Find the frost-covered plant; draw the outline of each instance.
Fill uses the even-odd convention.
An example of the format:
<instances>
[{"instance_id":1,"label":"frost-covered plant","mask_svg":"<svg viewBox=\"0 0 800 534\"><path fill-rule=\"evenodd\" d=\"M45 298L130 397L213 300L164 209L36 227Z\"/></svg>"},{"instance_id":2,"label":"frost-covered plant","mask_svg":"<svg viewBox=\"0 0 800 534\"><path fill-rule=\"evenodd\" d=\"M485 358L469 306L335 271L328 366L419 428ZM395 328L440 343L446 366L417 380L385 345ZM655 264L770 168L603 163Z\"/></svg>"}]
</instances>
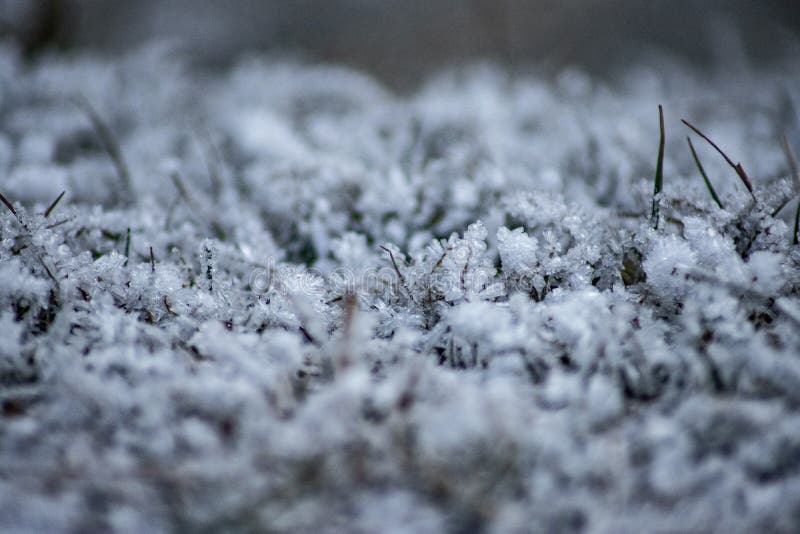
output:
<instances>
[{"instance_id":1,"label":"frost-covered plant","mask_svg":"<svg viewBox=\"0 0 800 534\"><path fill-rule=\"evenodd\" d=\"M783 88L797 85L795 70L765 70L739 80L696 80L679 67L633 69L627 81L613 87L571 69L550 80L486 66L439 74L409 96L396 96L368 77L344 68L270 58L248 59L214 78L192 69L168 48L154 47L118 58L56 55L26 63L6 46L0 50L0 385L0 529L7 531L211 531L620 532L650 530L655 523L670 531L797 531L800 380L800 255L792 222L798 192L777 133L797 127ZM688 151L679 117L703 124ZM664 101L664 158L656 158L660 132L653 111ZM660 185L654 199L652 175L661 159Z\"/></svg>"}]
</instances>

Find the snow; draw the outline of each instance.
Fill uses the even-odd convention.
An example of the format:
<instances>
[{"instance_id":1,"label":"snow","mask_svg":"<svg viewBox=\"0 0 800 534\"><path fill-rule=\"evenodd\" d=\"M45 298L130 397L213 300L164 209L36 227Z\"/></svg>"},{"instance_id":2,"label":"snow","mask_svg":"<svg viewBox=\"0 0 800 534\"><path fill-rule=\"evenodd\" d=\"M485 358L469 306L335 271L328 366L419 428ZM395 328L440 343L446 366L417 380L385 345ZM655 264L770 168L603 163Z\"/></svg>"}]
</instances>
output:
<instances>
[{"instance_id":1,"label":"snow","mask_svg":"<svg viewBox=\"0 0 800 534\"><path fill-rule=\"evenodd\" d=\"M553 79L485 64L440 73L406 96L396 95L367 76L346 68L271 57L246 58L226 71L204 72L168 47L154 46L118 57L54 54L30 63L8 46L0 49L0 191L15 210L0 206L0 531L11 532L319 531L324 532L551 532L726 531L796 531L800 501L800 249L791 243L797 195L776 132L795 130L797 115L783 113L784 91L798 84L796 69L754 71L735 80L696 76L676 65L634 67L614 85L572 69ZM755 186L754 199L713 149L697 137L694 144L725 209L712 201L687 150L681 117L698 125L746 168ZM652 180L658 143L658 104L665 105L667 137L659 226L650 223ZM132 182L131 196L108 150L115 143ZM109 141L93 122L91 109L111 134ZM67 194L47 217L44 212L63 189Z\"/></svg>"}]
</instances>

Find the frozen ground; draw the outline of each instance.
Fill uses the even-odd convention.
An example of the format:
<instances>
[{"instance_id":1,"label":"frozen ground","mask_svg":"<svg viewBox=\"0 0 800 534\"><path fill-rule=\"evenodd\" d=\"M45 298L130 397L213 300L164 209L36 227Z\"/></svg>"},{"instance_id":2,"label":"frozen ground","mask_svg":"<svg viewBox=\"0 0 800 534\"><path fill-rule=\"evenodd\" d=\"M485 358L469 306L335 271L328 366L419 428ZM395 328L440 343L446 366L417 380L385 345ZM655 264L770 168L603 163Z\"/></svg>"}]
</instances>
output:
<instances>
[{"instance_id":1,"label":"frozen ground","mask_svg":"<svg viewBox=\"0 0 800 534\"><path fill-rule=\"evenodd\" d=\"M55 57L25 66L11 48L0 51L0 191L11 204L0 212L0 530L6 533L53 532L754 532L797 532L800 516L800 247L791 244L797 195L781 139L798 149L798 69L694 75L665 60L653 60L612 87L569 70L554 80L510 74L489 65L440 75L406 98L392 94L361 73L266 58L246 60L222 75L193 72L173 54L155 47L123 58ZM753 196L710 145L692 133L695 147L724 210L712 198L691 158L681 117L698 126L746 170L754 186ZM667 140L657 230L650 209L659 140L658 104L664 104ZM46 217L44 213L62 190L67 193Z\"/></svg>"}]
</instances>

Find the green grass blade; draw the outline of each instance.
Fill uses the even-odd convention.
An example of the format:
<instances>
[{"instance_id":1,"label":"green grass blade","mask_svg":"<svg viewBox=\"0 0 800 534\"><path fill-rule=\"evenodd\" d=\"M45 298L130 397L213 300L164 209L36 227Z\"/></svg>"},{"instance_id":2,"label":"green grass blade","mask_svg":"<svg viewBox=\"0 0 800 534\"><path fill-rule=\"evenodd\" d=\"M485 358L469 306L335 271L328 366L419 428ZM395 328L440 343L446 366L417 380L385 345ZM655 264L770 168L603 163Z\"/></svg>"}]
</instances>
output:
<instances>
[{"instance_id":1,"label":"green grass blade","mask_svg":"<svg viewBox=\"0 0 800 534\"><path fill-rule=\"evenodd\" d=\"M65 195L66 191L62 191L60 195L53 201L44 213L44 218L48 218L52 212L56 207Z\"/></svg>"},{"instance_id":2,"label":"green grass blade","mask_svg":"<svg viewBox=\"0 0 800 534\"><path fill-rule=\"evenodd\" d=\"M665 143L665 133L663 113L663 108L659 104L659 120L660 136L658 156L656 170L654 180L654 190L651 215L651 223L657 230L659 219L659 195L662 191L663 187L663 162Z\"/></svg>"},{"instance_id":3,"label":"green grass blade","mask_svg":"<svg viewBox=\"0 0 800 534\"><path fill-rule=\"evenodd\" d=\"M720 200L704 169L694 148L690 138L687 136L687 141L692 155L696 165L701 175L710 194L720 209L724 209L723 205Z\"/></svg>"}]
</instances>

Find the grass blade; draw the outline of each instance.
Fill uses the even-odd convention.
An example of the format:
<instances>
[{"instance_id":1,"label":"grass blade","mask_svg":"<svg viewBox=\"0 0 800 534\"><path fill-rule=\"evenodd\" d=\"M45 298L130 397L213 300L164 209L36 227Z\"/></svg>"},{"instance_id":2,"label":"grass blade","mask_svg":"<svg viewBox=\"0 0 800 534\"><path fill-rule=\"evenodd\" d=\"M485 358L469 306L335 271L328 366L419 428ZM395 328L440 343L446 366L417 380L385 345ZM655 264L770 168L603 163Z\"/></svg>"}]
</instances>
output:
<instances>
[{"instance_id":1,"label":"grass blade","mask_svg":"<svg viewBox=\"0 0 800 534\"><path fill-rule=\"evenodd\" d=\"M133 188L130 173L123 157L119 143L110 129L86 97L80 94L72 99L73 103L83 111L89 119L103 147L109 156L116 169L125 196L124 201L130 203L133 199Z\"/></svg>"},{"instance_id":2,"label":"grass blade","mask_svg":"<svg viewBox=\"0 0 800 534\"><path fill-rule=\"evenodd\" d=\"M795 188L796 192L800 192L800 171L794 151L785 134L782 138L782 143L784 151L790 170Z\"/></svg>"},{"instance_id":3,"label":"grass blade","mask_svg":"<svg viewBox=\"0 0 800 534\"><path fill-rule=\"evenodd\" d=\"M724 209L723 205L720 200L704 169L694 148L690 138L687 136L687 141L692 155L696 165L701 175L710 194L720 209Z\"/></svg>"},{"instance_id":4,"label":"grass blade","mask_svg":"<svg viewBox=\"0 0 800 534\"><path fill-rule=\"evenodd\" d=\"M792 244L797 246L798 242L798 229L800 221L800 202L799 200L794 219L793 235Z\"/></svg>"},{"instance_id":5,"label":"grass blade","mask_svg":"<svg viewBox=\"0 0 800 534\"><path fill-rule=\"evenodd\" d=\"M684 119L681 119L683 123L712 146L725 160L735 171L747 189L755 200L755 196L752 184L748 176L740 163L734 163L721 148L700 130Z\"/></svg>"},{"instance_id":6,"label":"grass blade","mask_svg":"<svg viewBox=\"0 0 800 534\"><path fill-rule=\"evenodd\" d=\"M131 230L129 226L127 229L126 235L125 254L126 260L125 258L124 266L127 266L129 261L130 254L131 236Z\"/></svg>"},{"instance_id":7,"label":"grass blade","mask_svg":"<svg viewBox=\"0 0 800 534\"><path fill-rule=\"evenodd\" d=\"M665 133L663 113L663 108L659 104L659 120L660 136L658 156L656 170L654 180L654 189L651 216L651 222L654 228L658 229L659 215L659 196L663 188L663 162L665 143Z\"/></svg>"},{"instance_id":8,"label":"grass blade","mask_svg":"<svg viewBox=\"0 0 800 534\"><path fill-rule=\"evenodd\" d=\"M64 196L66 192L67 191L62 191L60 195L54 200L44 213L44 218L48 218L52 212Z\"/></svg>"},{"instance_id":9,"label":"grass blade","mask_svg":"<svg viewBox=\"0 0 800 534\"><path fill-rule=\"evenodd\" d=\"M19 220L19 216L17 212L9 200L1 193L0 194L0 200L17 219Z\"/></svg>"},{"instance_id":10,"label":"grass blade","mask_svg":"<svg viewBox=\"0 0 800 534\"><path fill-rule=\"evenodd\" d=\"M192 198L187 188L182 180L179 175L175 172L170 173L170 178L178 191L181 197L189 204L194 208L194 203Z\"/></svg>"}]
</instances>

